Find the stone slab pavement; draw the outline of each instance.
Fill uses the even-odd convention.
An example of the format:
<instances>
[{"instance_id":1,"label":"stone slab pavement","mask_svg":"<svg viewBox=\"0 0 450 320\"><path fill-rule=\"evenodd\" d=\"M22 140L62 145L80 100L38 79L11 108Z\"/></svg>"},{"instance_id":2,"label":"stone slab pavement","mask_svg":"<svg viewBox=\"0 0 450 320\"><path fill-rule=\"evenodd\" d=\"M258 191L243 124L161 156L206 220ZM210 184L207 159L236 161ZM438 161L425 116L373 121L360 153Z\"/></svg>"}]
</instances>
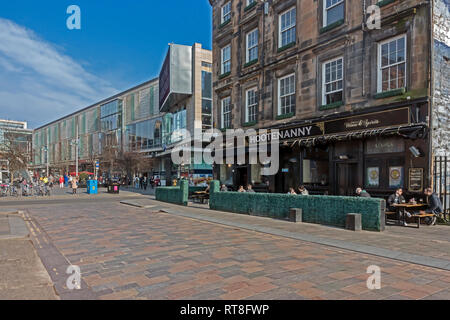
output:
<instances>
[{"instance_id":1,"label":"stone slab pavement","mask_svg":"<svg viewBox=\"0 0 450 320\"><path fill-rule=\"evenodd\" d=\"M31 221L36 234L32 238L36 247L42 246L39 254L48 270L56 270L65 264L79 265L81 269L84 292L77 297L91 299L337 299L450 299L450 271L335 247L226 224L222 222L207 221L200 216L213 215L219 219L227 214L198 208L174 206L153 201L158 208L141 209L112 201L85 206L81 203L68 206L57 204L43 208L36 206L26 210L26 217ZM229 219L248 219L256 225L272 225L282 223L287 229L312 227L315 232L320 232L313 225L299 226L269 219L231 214ZM368 278L367 269L371 264L381 267L381 290L368 290L366 283ZM342 231L327 227L317 226L323 228L321 233ZM354 238L356 233L348 233L343 238ZM184 214L194 214L198 217L181 216L180 212ZM380 233L369 236L381 237Z\"/></svg>"},{"instance_id":2,"label":"stone slab pavement","mask_svg":"<svg viewBox=\"0 0 450 320\"><path fill-rule=\"evenodd\" d=\"M53 284L32 243L28 237L29 233L25 223L19 213L0 211L0 300L55 300L59 298L54 289Z\"/></svg>"},{"instance_id":3,"label":"stone slab pavement","mask_svg":"<svg viewBox=\"0 0 450 320\"><path fill-rule=\"evenodd\" d=\"M366 231L356 232L334 227L305 223L296 223L268 218L210 210L207 205L195 204L185 207L148 199L137 199L128 201L144 208L153 206L168 213L246 229L316 243L359 252L372 254L414 263L450 270L450 227L445 225L425 226L419 229L393 225L386 226L386 232L376 232Z\"/></svg>"},{"instance_id":4,"label":"stone slab pavement","mask_svg":"<svg viewBox=\"0 0 450 320\"><path fill-rule=\"evenodd\" d=\"M66 188L61 189L58 187L54 187L52 192L50 196L26 196L10 197L12 196L4 197L0 197L0 206L9 206L12 202L15 206L31 202L39 201L68 200L77 199L81 200L98 199L114 199L118 197L124 198L131 197L140 197L152 195L151 191L145 192L138 189L128 188L122 188L119 194L109 194L105 188L98 188L98 194L87 194L86 188L80 188L77 190L77 194L72 194L72 189Z\"/></svg>"}]
</instances>

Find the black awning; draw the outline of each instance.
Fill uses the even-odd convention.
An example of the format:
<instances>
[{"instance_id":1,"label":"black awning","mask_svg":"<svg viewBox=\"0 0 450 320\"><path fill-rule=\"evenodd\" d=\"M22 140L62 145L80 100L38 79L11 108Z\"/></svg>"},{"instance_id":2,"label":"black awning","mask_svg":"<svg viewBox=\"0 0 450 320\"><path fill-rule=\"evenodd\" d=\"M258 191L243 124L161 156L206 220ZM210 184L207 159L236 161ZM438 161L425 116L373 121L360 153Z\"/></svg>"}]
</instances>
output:
<instances>
[{"instance_id":1,"label":"black awning","mask_svg":"<svg viewBox=\"0 0 450 320\"><path fill-rule=\"evenodd\" d=\"M342 141L358 139L364 139L374 137L393 135L398 135L408 139L424 138L428 130L428 126L424 123L417 123L419 124L398 126L376 129L363 130L346 133L330 134L316 137L297 139L289 140L282 143L287 143L291 146L299 145L300 146L312 146L320 144L327 144L338 141Z\"/></svg>"}]
</instances>

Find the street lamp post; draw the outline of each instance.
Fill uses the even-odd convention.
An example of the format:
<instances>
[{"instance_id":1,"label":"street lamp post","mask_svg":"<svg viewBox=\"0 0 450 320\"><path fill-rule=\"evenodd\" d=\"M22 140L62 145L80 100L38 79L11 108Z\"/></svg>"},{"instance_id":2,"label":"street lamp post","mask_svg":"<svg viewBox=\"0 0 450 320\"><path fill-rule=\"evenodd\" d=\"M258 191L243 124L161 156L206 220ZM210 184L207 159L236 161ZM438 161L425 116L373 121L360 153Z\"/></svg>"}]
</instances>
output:
<instances>
[{"instance_id":1,"label":"street lamp post","mask_svg":"<svg viewBox=\"0 0 450 320\"><path fill-rule=\"evenodd\" d=\"M75 149L76 167L76 177L78 177L79 166L78 165L78 148L79 142L78 131L78 127L77 125L76 132L76 138L71 141L71 145L75 145Z\"/></svg>"},{"instance_id":2,"label":"street lamp post","mask_svg":"<svg viewBox=\"0 0 450 320\"><path fill-rule=\"evenodd\" d=\"M41 148L45 153L46 151L46 174L48 178L49 175L49 165L48 146L44 146Z\"/></svg>"}]
</instances>

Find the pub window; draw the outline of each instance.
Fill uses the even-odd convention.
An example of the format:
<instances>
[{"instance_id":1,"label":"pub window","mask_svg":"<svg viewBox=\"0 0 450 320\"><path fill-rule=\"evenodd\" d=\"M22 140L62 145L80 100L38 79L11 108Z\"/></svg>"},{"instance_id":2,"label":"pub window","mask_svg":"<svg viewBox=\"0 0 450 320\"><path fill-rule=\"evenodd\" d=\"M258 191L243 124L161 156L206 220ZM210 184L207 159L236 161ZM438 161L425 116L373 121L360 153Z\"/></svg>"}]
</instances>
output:
<instances>
[{"instance_id":1,"label":"pub window","mask_svg":"<svg viewBox=\"0 0 450 320\"><path fill-rule=\"evenodd\" d=\"M256 119L257 111L257 99L256 88L254 88L246 91L246 107L245 122L255 122L257 118Z\"/></svg>"},{"instance_id":2,"label":"pub window","mask_svg":"<svg viewBox=\"0 0 450 320\"><path fill-rule=\"evenodd\" d=\"M225 129L227 128L231 128L231 97L227 97L221 100L221 116L222 114L221 121L221 128Z\"/></svg>"},{"instance_id":3,"label":"pub window","mask_svg":"<svg viewBox=\"0 0 450 320\"><path fill-rule=\"evenodd\" d=\"M322 77L323 81L322 90L322 104L325 105L337 102L343 101L343 59L341 56L340 58L334 59L324 63L323 66L323 73Z\"/></svg>"},{"instance_id":4,"label":"pub window","mask_svg":"<svg viewBox=\"0 0 450 320\"><path fill-rule=\"evenodd\" d=\"M233 172L232 165L230 164L221 164L220 167L220 180L221 184L229 185L233 185Z\"/></svg>"},{"instance_id":5,"label":"pub window","mask_svg":"<svg viewBox=\"0 0 450 320\"><path fill-rule=\"evenodd\" d=\"M252 4L256 2L256 0L246 0L246 6L250 6Z\"/></svg>"},{"instance_id":6,"label":"pub window","mask_svg":"<svg viewBox=\"0 0 450 320\"><path fill-rule=\"evenodd\" d=\"M303 161L302 165L303 175L303 184L306 184L318 186L328 186L329 182L329 157L328 148L311 147L303 150Z\"/></svg>"},{"instance_id":7,"label":"pub window","mask_svg":"<svg viewBox=\"0 0 450 320\"><path fill-rule=\"evenodd\" d=\"M229 1L223 6L221 10L222 12L221 19L221 23L224 23L231 19L231 1Z\"/></svg>"},{"instance_id":8,"label":"pub window","mask_svg":"<svg viewBox=\"0 0 450 320\"><path fill-rule=\"evenodd\" d=\"M344 19L344 0L324 0L324 2L323 9L324 7L323 16L323 25L324 27L334 23L340 20Z\"/></svg>"},{"instance_id":9,"label":"pub window","mask_svg":"<svg viewBox=\"0 0 450 320\"><path fill-rule=\"evenodd\" d=\"M378 71L378 92L390 91L391 90L403 88L406 86L406 35L401 35L401 36L379 43L378 48L379 48Z\"/></svg>"},{"instance_id":10,"label":"pub window","mask_svg":"<svg viewBox=\"0 0 450 320\"><path fill-rule=\"evenodd\" d=\"M231 45L229 45L225 47L222 49L221 59L222 57L221 70L221 74L225 74L231 71Z\"/></svg>"},{"instance_id":11,"label":"pub window","mask_svg":"<svg viewBox=\"0 0 450 320\"><path fill-rule=\"evenodd\" d=\"M248 33L246 37L246 61L247 63L258 59L258 29L254 29L254 30Z\"/></svg>"},{"instance_id":12,"label":"pub window","mask_svg":"<svg viewBox=\"0 0 450 320\"><path fill-rule=\"evenodd\" d=\"M279 15L279 48L283 47L292 43L296 41L296 8L294 7Z\"/></svg>"},{"instance_id":13,"label":"pub window","mask_svg":"<svg viewBox=\"0 0 450 320\"><path fill-rule=\"evenodd\" d=\"M295 111L295 74L292 74L285 77L279 79L278 84L279 89L278 92L278 115L288 114Z\"/></svg>"}]
</instances>

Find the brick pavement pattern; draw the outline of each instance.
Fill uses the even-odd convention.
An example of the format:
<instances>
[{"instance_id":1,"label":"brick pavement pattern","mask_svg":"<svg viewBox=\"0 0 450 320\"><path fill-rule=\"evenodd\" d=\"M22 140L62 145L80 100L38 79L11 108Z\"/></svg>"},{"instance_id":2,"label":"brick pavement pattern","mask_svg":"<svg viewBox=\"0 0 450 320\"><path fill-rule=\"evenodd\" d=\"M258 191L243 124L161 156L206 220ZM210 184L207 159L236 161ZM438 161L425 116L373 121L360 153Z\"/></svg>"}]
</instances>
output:
<instances>
[{"instance_id":1,"label":"brick pavement pattern","mask_svg":"<svg viewBox=\"0 0 450 320\"><path fill-rule=\"evenodd\" d=\"M61 253L70 263L81 267L82 278L99 299L308 299L450 299L450 272L442 270L354 252L288 238L260 233L163 213L126 206L112 201L96 204L76 203L30 208L27 213ZM367 290L366 282L369 275L365 272L370 264L381 267L381 290Z\"/></svg>"}]
</instances>

